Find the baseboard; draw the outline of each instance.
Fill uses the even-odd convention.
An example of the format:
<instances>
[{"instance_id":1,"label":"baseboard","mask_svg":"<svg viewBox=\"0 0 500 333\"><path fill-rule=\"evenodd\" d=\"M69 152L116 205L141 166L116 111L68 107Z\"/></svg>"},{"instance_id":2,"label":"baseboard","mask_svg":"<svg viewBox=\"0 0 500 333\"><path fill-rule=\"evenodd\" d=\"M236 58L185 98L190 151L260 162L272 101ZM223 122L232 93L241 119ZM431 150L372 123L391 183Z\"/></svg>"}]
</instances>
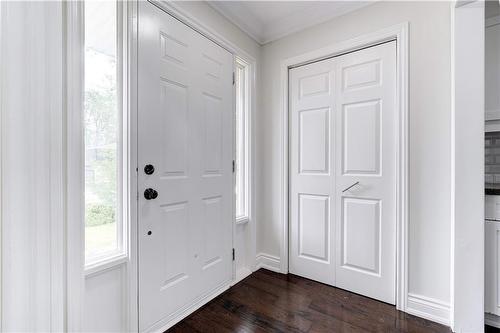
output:
<instances>
[{"instance_id":1,"label":"baseboard","mask_svg":"<svg viewBox=\"0 0 500 333\"><path fill-rule=\"evenodd\" d=\"M450 305L442 301L432 298L416 294L408 293L407 300L407 305L406 312L410 314L430 320L450 327Z\"/></svg>"},{"instance_id":2,"label":"baseboard","mask_svg":"<svg viewBox=\"0 0 500 333\"><path fill-rule=\"evenodd\" d=\"M263 268L280 273L281 273L281 267L280 258L278 257L263 253L259 253L256 257L256 270L262 268Z\"/></svg>"},{"instance_id":3,"label":"baseboard","mask_svg":"<svg viewBox=\"0 0 500 333\"><path fill-rule=\"evenodd\" d=\"M493 327L500 328L500 317L496 315L488 313L485 313L485 324Z\"/></svg>"},{"instance_id":4,"label":"baseboard","mask_svg":"<svg viewBox=\"0 0 500 333\"><path fill-rule=\"evenodd\" d=\"M227 281L220 286L215 288L210 292L194 301L194 302L176 312L170 316L154 324L143 332L160 333L165 332L165 331L179 322L222 293L231 287L232 281Z\"/></svg>"}]
</instances>

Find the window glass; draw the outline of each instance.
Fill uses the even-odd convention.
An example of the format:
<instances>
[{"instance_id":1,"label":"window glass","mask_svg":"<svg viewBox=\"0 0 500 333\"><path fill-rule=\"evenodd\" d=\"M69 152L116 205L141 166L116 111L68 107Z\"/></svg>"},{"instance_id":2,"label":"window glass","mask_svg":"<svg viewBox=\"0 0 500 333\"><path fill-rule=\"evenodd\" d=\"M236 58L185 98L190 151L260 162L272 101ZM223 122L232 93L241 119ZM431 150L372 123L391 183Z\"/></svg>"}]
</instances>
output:
<instances>
[{"instance_id":1,"label":"window glass","mask_svg":"<svg viewBox=\"0 0 500 333\"><path fill-rule=\"evenodd\" d=\"M236 219L248 218L247 207L248 196L247 189L247 154L248 150L247 143L247 114L248 96L246 66L238 61L236 67L235 79L236 101L236 165L235 176L236 184L235 188L236 196Z\"/></svg>"},{"instance_id":2,"label":"window glass","mask_svg":"<svg viewBox=\"0 0 500 333\"><path fill-rule=\"evenodd\" d=\"M120 251L121 214L120 171L121 164L119 151L120 139L120 110L118 96L118 62L117 51L118 47L117 30L117 3L113 1L85 1L85 39L84 104L85 180L85 247L86 263L92 262L110 254Z\"/></svg>"}]
</instances>

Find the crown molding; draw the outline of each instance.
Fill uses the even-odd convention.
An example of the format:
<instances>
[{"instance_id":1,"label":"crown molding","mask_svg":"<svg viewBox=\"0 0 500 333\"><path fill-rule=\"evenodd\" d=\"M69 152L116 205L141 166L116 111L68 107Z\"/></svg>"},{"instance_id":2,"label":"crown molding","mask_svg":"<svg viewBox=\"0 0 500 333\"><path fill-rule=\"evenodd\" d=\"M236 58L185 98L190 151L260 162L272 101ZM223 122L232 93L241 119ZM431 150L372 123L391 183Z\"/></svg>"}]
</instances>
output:
<instances>
[{"instance_id":1,"label":"crown molding","mask_svg":"<svg viewBox=\"0 0 500 333\"><path fill-rule=\"evenodd\" d=\"M264 40L263 36L265 35L263 22L253 14L244 11L236 10L232 7L227 5L228 2L222 1L207 1L207 4L239 28L253 39L260 45L264 44ZM253 22L253 24L249 24L248 22Z\"/></svg>"},{"instance_id":2,"label":"crown molding","mask_svg":"<svg viewBox=\"0 0 500 333\"><path fill-rule=\"evenodd\" d=\"M269 43L299 31L325 22L332 19L364 7L373 3L375 1L351 2L324 2L318 5L312 5L304 9L282 18L271 22L265 22L261 19L246 9L243 2L241 6L235 7L234 2L218 1L207 1L207 4L238 27L261 45Z\"/></svg>"}]
</instances>

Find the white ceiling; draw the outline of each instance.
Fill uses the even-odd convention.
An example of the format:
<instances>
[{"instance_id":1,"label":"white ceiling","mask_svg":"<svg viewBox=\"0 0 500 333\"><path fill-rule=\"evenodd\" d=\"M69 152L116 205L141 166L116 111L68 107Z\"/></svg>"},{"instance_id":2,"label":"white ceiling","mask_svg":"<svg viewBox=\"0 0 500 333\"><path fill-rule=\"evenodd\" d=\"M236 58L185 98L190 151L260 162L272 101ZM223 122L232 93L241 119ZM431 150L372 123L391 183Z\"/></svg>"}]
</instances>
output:
<instances>
[{"instance_id":1,"label":"white ceiling","mask_svg":"<svg viewBox=\"0 0 500 333\"><path fill-rule=\"evenodd\" d=\"M366 1L207 1L209 5L220 13L248 34L260 44L264 44L314 25L318 24L368 5L374 1Z\"/></svg>"}]
</instances>

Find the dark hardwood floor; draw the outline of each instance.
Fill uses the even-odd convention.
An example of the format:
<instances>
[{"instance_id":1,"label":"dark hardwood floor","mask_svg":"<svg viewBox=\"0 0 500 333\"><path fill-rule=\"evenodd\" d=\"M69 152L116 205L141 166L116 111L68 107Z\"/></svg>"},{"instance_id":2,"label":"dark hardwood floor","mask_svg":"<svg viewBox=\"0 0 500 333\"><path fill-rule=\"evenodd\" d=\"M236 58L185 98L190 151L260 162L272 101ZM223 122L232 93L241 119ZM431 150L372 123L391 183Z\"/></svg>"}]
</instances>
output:
<instances>
[{"instance_id":1,"label":"dark hardwood floor","mask_svg":"<svg viewBox=\"0 0 500 333\"><path fill-rule=\"evenodd\" d=\"M293 275L284 275L261 269L225 292L166 332L334 332L450 332L449 328L396 310L394 306L349 292Z\"/></svg>"},{"instance_id":2,"label":"dark hardwood floor","mask_svg":"<svg viewBox=\"0 0 500 333\"><path fill-rule=\"evenodd\" d=\"M485 333L500 333L500 329L495 327L489 326L485 326Z\"/></svg>"}]
</instances>

